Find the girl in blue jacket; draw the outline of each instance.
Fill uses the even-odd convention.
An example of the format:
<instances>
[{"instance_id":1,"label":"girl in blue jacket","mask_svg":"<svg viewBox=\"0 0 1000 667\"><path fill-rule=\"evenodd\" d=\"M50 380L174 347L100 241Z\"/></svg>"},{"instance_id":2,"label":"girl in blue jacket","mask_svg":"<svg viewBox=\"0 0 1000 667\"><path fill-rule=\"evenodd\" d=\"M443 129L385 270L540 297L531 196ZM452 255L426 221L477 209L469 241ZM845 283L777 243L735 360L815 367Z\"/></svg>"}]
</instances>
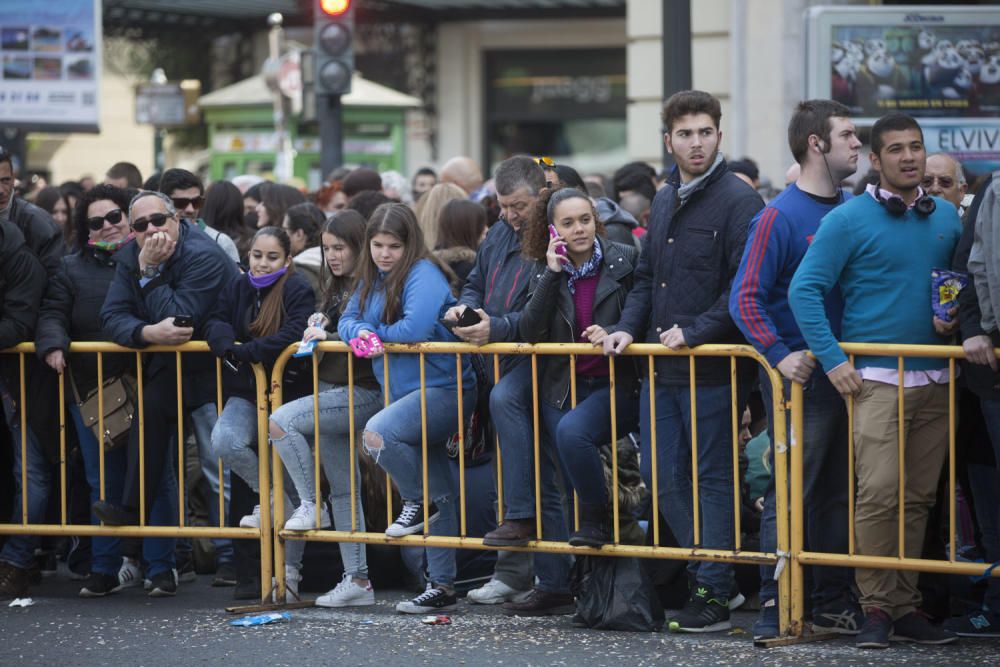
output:
<instances>
[{"instance_id":1,"label":"girl in blue jacket","mask_svg":"<svg viewBox=\"0 0 1000 667\"><path fill-rule=\"evenodd\" d=\"M426 441L428 466L429 534L454 536L458 528L457 490L452 480L445 445L458 428L458 397L455 356L451 354L424 354L424 385L426 433L422 433L420 354L388 353L389 377L385 384L383 355L373 359L373 372L392 402L368 421L363 437L365 451L392 477L403 500L403 510L385 534L393 538L420 532L424 527L424 493L421 470L422 446ZM358 284L338 323L338 332L343 340L367 339L374 333L385 343L415 343L456 340L439 321L455 301L447 276L449 272L428 250L412 209L402 204L383 204L371 215L366 232L366 241L358 269ZM456 570L454 549L427 548L430 584L424 593L395 607L398 612L420 614L457 608L454 587ZM466 420L475 404L475 379L467 357L462 361L462 407Z\"/></svg>"}]
</instances>

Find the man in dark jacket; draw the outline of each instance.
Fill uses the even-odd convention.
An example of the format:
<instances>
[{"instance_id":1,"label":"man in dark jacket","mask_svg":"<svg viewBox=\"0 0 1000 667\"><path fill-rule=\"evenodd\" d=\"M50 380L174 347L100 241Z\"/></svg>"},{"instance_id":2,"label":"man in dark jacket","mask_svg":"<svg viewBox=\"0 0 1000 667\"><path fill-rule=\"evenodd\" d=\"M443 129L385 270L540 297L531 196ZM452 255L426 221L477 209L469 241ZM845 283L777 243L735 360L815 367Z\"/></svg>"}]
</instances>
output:
<instances>
[{"instance_id":1,"label":"man in dark jacket","mask_svg":"<svg viewBox=\"0 0 1000 667\"><path fill-rule=\"evenodd\" d=\"M102 325L106 335L119 344L139 349L152 345L177 345L188 341L202 330L220 292L237 273L236 266L219 246L196 227L178 219L172 201L160 192L142 191L130 203L129 221L136 238L115 255L116 275L110 287L101 313ZM148 514L155 496L160 467L173 463L169 444L177 414L175 355L171 354L153 354L144 371L143 401L145 464L143 472L139 466L139 420L134 421L130 440L129 463L121 504L105 501L96 502L93 509L99 518L111 525L128 525L138 521L140 505ZM214 383L214 365L208 355L185 355L183 372L186 387ZM175 317L190 316L193 326L176 326ZM164 584L163 594L171 594L172 582L154 582L154 586ZM139 481L144 473L144 503L140 504Z\"/></svg>"},{"instance_id":2,"label":"man in dark jacket","mask_svg":"<svg viewBox=\"0 0 1000 667\"><path fill-rule=\"evenodd\" d=\"M744 343L744 339L727 312L730 287L743 253L749 222L764 205L758 194L729 171L719 150L721 109L718 100L702 91L682 91L669 98L663 109L665 144L678 164L653 201L649 230L635 278L619 323L609 329L603 345L607 354L619 353L639 336L645 343L660 343L674 350L710 343ZM691 469L691 412L688 357L658 356L651 382L655 382L658 471L651 470L649 386L641 391L642 473L649 489L653 474L657 475L660 508L681 545L728 550L734 547L730 363L726 358L698 360L695 366L700 533L700 544L694 545ZM669 622L671 631L709 632L730 628L728 599L733 583L733 565L716 562L691 562L688 568L693 584L689 601ZM740 363L741 388L747 388L754 369ZM742 410L742 394L736 408Z\"/></svg>"},{"instance_id":3,"label":"man in dark jacket","mask_svg":"<svg viewBox=\"0 0 1000 667\"><path fill-rule=\"evenodd\" d=\"M477 253L476 261L456 306L446 312L446 319L457 319L467 307L476 310L482 321L472 326L453 329L460 339L479 345L491 342L519 341L519 320L527 299L529 282L539 271L537 264L522 257L520 231L523 223L533 215L539 191L546 185L542 168L530 157L516 156L502 162L496 170L495 183L503 217L491 229ZM499 436L503 462L504 524L484 536L484 543L494 546L523 546L536 537L533 456L534 441L530 358L525 356L509 356L502 359L500 377L490 393L490 415ZM571 612L573 599L569 592L569 557L561 555L537 553L533 560L538 583L532 591L531 556L501 551L492 580L484 586L469 593L470 600L483 604L504 603L505 613L538 615ZM543 539L563 542L568 538L562 508L562 496L556 480L556 453L545 443L540 458L540 478Z\"/></svg>"},{"instance_id":4,"label":"man in dark jacket","mask_svg":"<svg viewBox=\"0 0 1000 667\"><path fill-rule=\"evenodd\" d=\"M32 341L39 307L46 283L45 270L27 246L18 228L8 222L0 222L0 349ZM17 358L6 354L0 365L0 396L3 406L3 416L10 432L13 455L13 484L0 484L2 488L15 490L13 513L10 524L22 523L22 459L26 468L27 486L27 523L43 523L51 481L50 468L31 429L23 434L20 427L20 402ZM23 596L28 591L29 571L39 539L33 536L9 536L0 555L0 599ZM0 173L0 189L4 188L4 174ZM11 178L8 170L6 177Z\"/></svg>"}]
</instances>

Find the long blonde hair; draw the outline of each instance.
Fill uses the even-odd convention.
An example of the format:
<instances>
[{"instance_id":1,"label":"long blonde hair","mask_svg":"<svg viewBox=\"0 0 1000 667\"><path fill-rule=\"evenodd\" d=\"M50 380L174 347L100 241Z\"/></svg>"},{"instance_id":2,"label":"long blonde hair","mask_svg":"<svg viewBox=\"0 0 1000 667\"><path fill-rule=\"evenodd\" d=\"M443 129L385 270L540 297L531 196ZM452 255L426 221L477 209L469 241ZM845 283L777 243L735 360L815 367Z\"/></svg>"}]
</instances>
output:
<instances>
[{"instance_id":1,"label":"long blonde hair","mask_svg":"<svg viewBox=\"0 0 1000 667\"><path fill-rule=\"evenodd\" d=\"M423 234L424 240L429 250L433 250L436 246L438 233L438 225L440 214L445 205L451 200L468 198L465 191L455 184L449 183L438 183L418 201L415 211L418 223Z\"/></svg>"}]
</instances>

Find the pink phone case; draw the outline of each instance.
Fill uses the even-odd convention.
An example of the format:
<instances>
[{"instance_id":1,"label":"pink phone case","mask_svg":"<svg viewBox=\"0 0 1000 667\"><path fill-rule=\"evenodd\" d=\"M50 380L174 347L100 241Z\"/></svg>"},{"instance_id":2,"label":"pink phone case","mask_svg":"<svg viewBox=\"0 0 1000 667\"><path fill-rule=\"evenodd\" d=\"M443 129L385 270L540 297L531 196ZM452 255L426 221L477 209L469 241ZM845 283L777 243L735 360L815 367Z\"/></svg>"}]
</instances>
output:
<instances>
[{"instance_id":1,"label":"pink phone case","mask_svg":"<svg viewBox=\"0 0 1000 667\"><path fill-rule=\"evenodd\" d=\"M354 354L358 357L366 357L369 355L370 349L369 345L366 340L359 337L350 340L349 343Z\"/></svg>"},{"instance_id":2,"label":"pink phone case","mask_svg":"<svg viewBox=\"0 0 1000 667\"><path fill-rule=\"evenodd\" d=\"M552 224L549 224L548 227L550 238L556 238L559 236L555 228ZM561 246L556 248L556 253L561 256L565 257L567 253L565 246Z\"/></svg>"}]
</instances>

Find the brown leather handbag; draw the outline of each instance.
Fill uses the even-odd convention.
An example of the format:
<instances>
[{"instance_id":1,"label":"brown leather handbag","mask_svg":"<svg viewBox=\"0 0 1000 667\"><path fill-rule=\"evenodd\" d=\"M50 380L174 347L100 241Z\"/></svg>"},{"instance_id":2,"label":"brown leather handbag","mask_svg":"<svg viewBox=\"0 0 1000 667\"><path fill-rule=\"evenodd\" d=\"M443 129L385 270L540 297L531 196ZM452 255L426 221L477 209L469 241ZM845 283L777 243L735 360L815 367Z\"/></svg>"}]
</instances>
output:
<instances>
[{"instance_id":1,"label":"brown leather handbag","mask_svg":"<svg viewBox=\"0 0 1000 667\"><path fill-rule=\"evenodd\" d=\"M136 397L136 378L131 374L125 373L116 377L105 380L103 386L103 435L100 431L101 423L100 418L101 408L97 386L84 397L80 396L75 383L70 379L74 398L80 411L84 425L91 430L95 438L103 444L105 451L110 451L128 442L129 433L135 413Z\"/></svg>"}]
</instances>

